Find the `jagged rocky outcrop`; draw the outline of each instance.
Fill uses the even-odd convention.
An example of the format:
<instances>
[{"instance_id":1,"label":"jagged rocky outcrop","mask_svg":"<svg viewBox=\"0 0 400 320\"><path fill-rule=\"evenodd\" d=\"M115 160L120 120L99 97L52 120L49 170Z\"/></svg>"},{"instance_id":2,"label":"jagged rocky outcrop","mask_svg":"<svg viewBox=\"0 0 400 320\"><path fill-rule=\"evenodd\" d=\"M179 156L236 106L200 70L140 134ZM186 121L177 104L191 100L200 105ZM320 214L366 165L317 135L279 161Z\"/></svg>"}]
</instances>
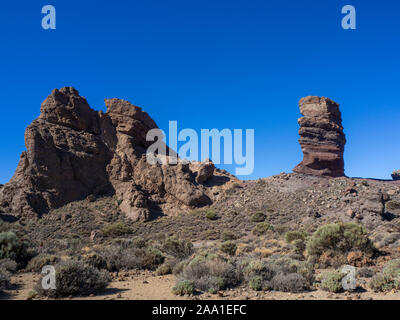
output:
<instances>
[{"instance_id":1,"label":"jagged rocky outcrop","mask_svg":"<svg viewBox=\"0 0 400 320\"><path fill-rule=\"evenodd\" d=\"M214 178L214 167L212 163L186 163L179 160L176 165L162 164L151 165L146 160L146 149L152 142L146 142L146 134L151 129L157 128L156 123L141 108L119 99L105 99L107 113L98 112L90 108L85 98L80 96L75 88L67 87L59 90L55 89L42 104L40 116L26 129L25 136L26 151L22 153L16 172L10 181L0 189L0 210L18 216L39 216L73 201L84 199L89 196L116 195L122 211L134 220L147 220L152 214L173 213L184 209L212 204L212 192L208 192L208 186Z\"/></svg>"},{"instance_id":2,"label":"jagged rocky outcrop","mask_svg":"<svg viewBox=\"0 0 400 320\"><path fill-rule=\"evenodd\" d=\"M299 118L298 122L300 126L299 133L300 137L299 141L303 152L303 161L293 169L294 172L321 176L336 177L344 176L344 165L343 154L346 141L343 131L341 115L339 108L339 104L325 97L308 96L300 100L299 104L301 113L303 117Z\"/></svg>"}]
</instances>

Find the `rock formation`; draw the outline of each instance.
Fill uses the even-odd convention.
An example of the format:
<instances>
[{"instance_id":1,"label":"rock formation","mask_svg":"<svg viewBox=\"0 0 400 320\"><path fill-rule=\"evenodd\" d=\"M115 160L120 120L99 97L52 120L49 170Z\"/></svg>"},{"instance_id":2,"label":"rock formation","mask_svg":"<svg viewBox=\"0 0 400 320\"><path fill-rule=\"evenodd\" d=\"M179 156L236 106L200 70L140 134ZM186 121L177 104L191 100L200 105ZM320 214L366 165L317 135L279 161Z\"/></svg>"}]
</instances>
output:
<instances>
[{"instance_id":1,"label":"rock formation","mask_svg":"<svg viewBox=\"0 0 400 320\"><path fill-rule=\"evenodd\" d=\"M151 214L172 213L187 208L204 206L211 203L212 192L208 192L206 184L214 178L214 165L210 163L186 163L179 160L176 165L160 164L151 165L146 160L146 149L152 142L146 142L146 135L149 130L157 127L156 123L140 108L120 99L105 100L107 112L97 112L90 108L85 98L80 96L75 88L67 87L59 90L55 89L42 104L40 116L29 125L25 133L25 142L27 151L22 153L16 172L10 181L0 189L0 210L18 216L39 216L73 201L84 199L89 196L116 195L122 211L135 220L145 220L150 218Z\"/></svg>"},{"instance_id":2,"label":"rock formation","mask_svg":"<svg viewBox=\"0 0 400 320\"><path fill-rule=\"evenodd\" d=\"M301 113L303 117L299 118L298 122L300 126L299 133L300 137L299 141L303 152L303 161L293 169L294 172L315 175L334 177L344 176L344 162L343 158L344 146L346 142L343 130L340 110L338 104L328 98L322 97L308 96L300 100L299 104Z\"/></svg>"}]
</instances>

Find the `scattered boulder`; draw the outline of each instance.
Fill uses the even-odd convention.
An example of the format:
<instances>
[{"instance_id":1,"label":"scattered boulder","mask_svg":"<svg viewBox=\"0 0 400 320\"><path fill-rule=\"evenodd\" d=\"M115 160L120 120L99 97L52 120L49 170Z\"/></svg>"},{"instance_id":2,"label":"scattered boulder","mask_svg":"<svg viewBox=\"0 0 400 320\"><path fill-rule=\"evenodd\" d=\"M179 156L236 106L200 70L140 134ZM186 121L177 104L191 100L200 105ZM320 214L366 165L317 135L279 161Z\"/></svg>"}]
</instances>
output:
<instances>
[{"instance_id":1,"label":"scattered boulder","mask_svg":"<svg viewBox=\"0 0 400 320\"><path fill-rule=\"evenodd\" d=\"M343 154L346 141L342 125L341 115L338 103L324 97L309 96L301 99L299 103L300 111L303 116L298 121L300 126L299 133L300 137L299 141L303 152L303 161L292 170L295 172L320 176L337 177L344 176L344 165Z\"/></svg>"}]
</instances>

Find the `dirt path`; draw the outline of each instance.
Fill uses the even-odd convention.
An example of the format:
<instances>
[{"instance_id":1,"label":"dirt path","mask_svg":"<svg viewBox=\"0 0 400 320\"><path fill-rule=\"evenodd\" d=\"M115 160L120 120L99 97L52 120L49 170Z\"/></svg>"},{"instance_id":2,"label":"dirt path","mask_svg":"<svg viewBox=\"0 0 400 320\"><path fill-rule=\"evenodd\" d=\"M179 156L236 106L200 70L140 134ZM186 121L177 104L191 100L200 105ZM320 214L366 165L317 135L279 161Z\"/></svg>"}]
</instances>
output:
<instances>
[{"instance_id":1,"label":"dirt path","mask_svg":"<svg viewBox=\"0 0 400 320\"><path fill-rule=\"evenodd\" d=\"M130 273L123 273L116 275L106 290L101 294L93 295L86 297L66 298L76 300L179 300L196 299L207 300L211 299L216 300L245 300L249 299L254 300L322 300L330 299L337 300L400 300L400 292L378 293L367 291L356 293L345 293L335 294L319 290L315 291L295 294L294 293L272 292L257 292L249 290L245 288L238 288L233 290L229 290L215 294L206 293L189 297L188 296L180 297L173 295L171 290L175 283L174 275L158 276L150 272L132 272ZM17 290L10 291L6 299L21 300L26 300L29 294L39 279L40 275L29 273L16 275L12 278L12 282L17 288Z\"/></svg>"}]
</instances>

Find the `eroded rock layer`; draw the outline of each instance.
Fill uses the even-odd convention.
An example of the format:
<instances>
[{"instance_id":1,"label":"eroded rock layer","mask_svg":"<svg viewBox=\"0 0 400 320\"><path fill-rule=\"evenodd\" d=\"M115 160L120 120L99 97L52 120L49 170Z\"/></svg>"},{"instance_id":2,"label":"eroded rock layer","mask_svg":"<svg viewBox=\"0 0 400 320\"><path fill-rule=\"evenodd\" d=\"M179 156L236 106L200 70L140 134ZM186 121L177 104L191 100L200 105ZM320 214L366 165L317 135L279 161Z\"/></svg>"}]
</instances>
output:
<instances>
[{"instance_id":1,"label":"eroded rock layer","mask_svg":"<svg viewBox=\"0 0 400 320\"><path fill-rule=\"evenodd\" d=\"M18 216L41 215L70 202L84 199L89 196L116 195L122 211L135 220L147 220L152 214L175 213L183 209L207 205L212 202L211 184L214 177L214 166L209 163L185 163L179 160L176 165L160 164L151 165L146 160L146 151L151 142L146 142L146 134L151 129L157 128L156 123L140 108L120 99L106 99L107 113L97 112L90 108L85 98L80 96L75 88L67 87L59 90L55 89L42 104L40 116L29 125L25 133L25 142L27 151L22 153L21 158L13 178L0 189L0 210Z\"/></svg>"},{"instance_id":2,"label":"eroded rock layer","mask_svg":"<svg viewBox=\"0 0 400 320\"><path fill-rule=\"evenodd\" d=\"M300 126L299 133L300 137L299 141L303 152L303 161L293 169L294 172L308 174L333 177L337 177L344 176L344 165L343 154L346 141L343 131L341 115L338 104L330 99L324 97L308 96L300 100L299 104L301 113L303 117L299 118L298 122Z\"/></svg>"}]
</instances>

